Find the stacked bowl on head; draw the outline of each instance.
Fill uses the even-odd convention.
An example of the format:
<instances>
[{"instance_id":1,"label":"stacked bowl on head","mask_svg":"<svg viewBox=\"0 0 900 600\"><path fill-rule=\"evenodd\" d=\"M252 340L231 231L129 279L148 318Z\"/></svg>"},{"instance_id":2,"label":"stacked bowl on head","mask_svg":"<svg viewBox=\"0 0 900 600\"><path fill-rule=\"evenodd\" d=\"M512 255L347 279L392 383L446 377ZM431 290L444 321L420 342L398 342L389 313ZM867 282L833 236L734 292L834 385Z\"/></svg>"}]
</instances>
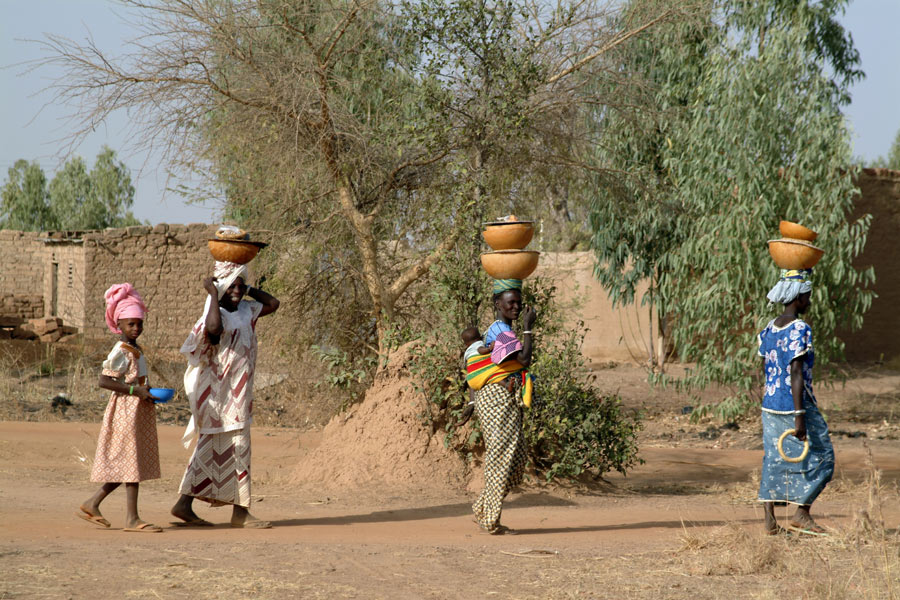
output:
<instances>
[{"instance_id":1,"label":"stacked bowl on head","mask_svg":"<svg viewBox=\"0 0 900 600\"><path fill-rule=\"evenodd\" d=\"M247 233L237 227L224 225L217 230L214 238L208 239L208 247L213 257L218 261L231 262L239 264L246 264L255 258L261 248L267 247L266 243L250 240Z\"/></svg>"},{"instance_id":2,"label":"stacked bowl on head","mask_svg":"<svg viewBox=\"0 0 900 600\"><path fill-rule=\"evenodd\" d=\"M819 236L816 232L796 223L781 220L779 227L782 239L767 241L770 254L778 267L789 270L810 269L822 258L825 251L811 244Z\"/></svg>"},{"instance_id":3,"label":"stacked bowl on head","mask_svg":"<svg viewBox=\"0 0 900 600\"><path fill-rule=\"evenodd\" d=\"M523 250L533 238L534 230L534 225L532 221L520 221L512 215L504 219L486 223L483 237L493 251L481 254L482 267L493 279L525 279L533 273L537 266L540 252Z\"/></svg>"}]
</instances>

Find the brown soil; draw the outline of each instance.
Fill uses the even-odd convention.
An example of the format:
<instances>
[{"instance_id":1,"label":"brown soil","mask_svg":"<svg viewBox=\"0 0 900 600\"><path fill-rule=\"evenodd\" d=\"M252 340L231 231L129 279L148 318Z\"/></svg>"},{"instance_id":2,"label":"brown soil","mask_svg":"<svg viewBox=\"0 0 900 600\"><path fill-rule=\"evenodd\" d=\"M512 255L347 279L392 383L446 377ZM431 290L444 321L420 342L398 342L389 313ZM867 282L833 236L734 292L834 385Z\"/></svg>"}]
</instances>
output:
<instances>
[{"instance_id":1,"label":"brown soil","mask_svg":"<svg viewBox=\"0 0 900 600\"><path fill-rule=\"evenodd\" d=\"M114 527L106 531L74 517L75 509L96 487L86 481L98 424L2 422L0 426L0 519L2 523L0 598L252 598L470 598L483 595L500 598L690 598L751 597L784 584L762 572L741 575L703 572L721 566L723 548L711 544L721 528L738 528L755 545L769 543L760 533L761 510L753 503L752 474L761 460L759 451L646 448L641 454L647 462L624 479L615 475L604 488L579 490L527 488L511 496L505 507L504 522L520 531L516 537L496 537L479 534L470 514L471 493L446 491L444 486L389 495L372 487L348 488L338 495L324 494L315 483L291 481L292 468L316 455L322 433L260 428L254 429L254 514L273 521L273 530L235 530L227 527L228 509L197 508L200 515L219 524L213 529L169 528L157 535L121 532L125 498L117 490L102 507ZM141 517L165 525L188 454L179 444L181 427L159 426L163 478L141 485ZM838 448L841 476L814 509L823 524L835 528L850 527L857 507L865 504L848 478L863 473L864 451ZM886 478L894 482L900 477L900 447L880 441L872 446ZM703 550L683 552L687 540L696 545L701 538L709 545L709 563L700 561ZM894 526L900 518L895 492L884 516ZM803 541L812 556L829 547Z\"/></svg>"},{"instance_id":2,"label":"brown soil","mask_svg":"<svg viewBox=\"0 0 900 600\"><path fill-rule=\"evenodd\" d=\"M613 473L594 486L557 486L532 480L508 498L502 520L520 535L496 537L480 534L469 509L478 487L478 475L444 447L441 433L432 432L422 419L423 406L409 384L405 350L394 357L364 400L321 430L257 427L253 430L253 513L274 523L273 530L237 530L227 527L229 510L197 506L198 514L219 524L211 529L169 528L157 535L122 532L124 494L117 490L102 506L114 528L104 530L74 517L78 505L96 489L87 479L99 425L95 414L78 402L64 414L44 406L28 414L38 422L0 421L0 558L0 598L473 598L776 598L785 585L797 585L805 598L879 598L900 595L900 569L895 528L900 519L900 444L893 409L900 376L889 371L863 372L845 387L820 393L835 434L839 473L813 509L818 519L836 533L829 540L773 539L762 535L761 510L753 500L761 457L758 424L751 419L726 427L714 422L693 423L682 413L687 400L667 390L649 390L642 370L624 365L597 371L600 388L621 394L627 407L645 413L647 426L640 436L642 463L625 477ZM189 454L180 444L181 426L159 425L163 478L141 485L141 517L164 526ZM54 376L6 381L7 389L17 393L18 411L52 392ZM159 409L162 418L184 409L177 402ZM264 407L287 400L272 393L262 400ZM879 474L867 463L870 449Z\"/></svg>"}]
</instances>

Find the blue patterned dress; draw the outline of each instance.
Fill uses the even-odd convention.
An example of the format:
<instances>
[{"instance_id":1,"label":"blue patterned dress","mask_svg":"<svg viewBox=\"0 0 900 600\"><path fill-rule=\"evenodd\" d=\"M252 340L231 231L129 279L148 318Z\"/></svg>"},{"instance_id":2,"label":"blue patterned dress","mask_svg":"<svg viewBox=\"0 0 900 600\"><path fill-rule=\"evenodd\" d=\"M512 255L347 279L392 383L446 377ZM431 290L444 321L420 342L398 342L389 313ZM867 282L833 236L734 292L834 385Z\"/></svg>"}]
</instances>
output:
<instances>
[{"instance_id":1,"label":"blue patterned dress","mask_svg":"<svg viewBox=\"0 0 900 600\"><path fill-rule=\"evenodd\" d=\"M777 501L803 505L811 504L831 479L834 471L834 453L826 423L818 409L812 387L812 370L814 363L814 354L811 327L801 319L797 319L780 328L772 320L759 335L759 354L765 361L766 388L762 408L764 454L758 500L764 502ZM802 357L803 399L810 452L802 462L790 463L783 460L777 450L777 440L785 430L794 428L794 407L791 386L791 361ZM797 456L802 453L803 443L791 435L786 437L782 445L784 452L789 456Z\"/></svg>"}]
</instances>

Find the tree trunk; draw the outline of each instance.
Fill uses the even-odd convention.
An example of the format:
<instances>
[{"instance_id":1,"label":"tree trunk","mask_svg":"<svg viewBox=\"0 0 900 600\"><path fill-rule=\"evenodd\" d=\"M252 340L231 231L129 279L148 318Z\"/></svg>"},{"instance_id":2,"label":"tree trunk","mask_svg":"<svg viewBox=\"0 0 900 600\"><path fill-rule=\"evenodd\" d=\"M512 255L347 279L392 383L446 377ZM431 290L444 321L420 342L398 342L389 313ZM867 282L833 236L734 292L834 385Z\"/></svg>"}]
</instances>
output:
<instances>
[{"instance_id":1,"label":"tree trunk","mask_svg":"<svg viewBox=\"0 0 900 600\"><path fill-rule=\"evenodd\" d=\"M381 352L386 331L385 319L390 322L394 315L395 298L387 293L379 272L379 264L376 239L372 227L374 218L370 215L365 215L358 211L353 200L352 192L348 185L340 185L338 190L342 211L347 219L351 222L362 261L363 278L372 301L372 315L376 322L379 346L379 352Z\"/></svg>"}]
</instances>

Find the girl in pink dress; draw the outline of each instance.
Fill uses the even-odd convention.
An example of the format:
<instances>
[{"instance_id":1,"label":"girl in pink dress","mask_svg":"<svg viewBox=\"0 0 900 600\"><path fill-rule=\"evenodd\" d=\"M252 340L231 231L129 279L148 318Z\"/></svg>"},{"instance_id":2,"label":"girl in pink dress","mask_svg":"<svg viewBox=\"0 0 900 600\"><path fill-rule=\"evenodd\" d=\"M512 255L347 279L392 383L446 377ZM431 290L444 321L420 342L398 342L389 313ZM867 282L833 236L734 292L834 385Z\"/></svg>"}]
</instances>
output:
<instances>
[{"instance_id":1,"label":"girl in pink dress","mask_svg":"<svg viewBox=\"0 0 900 600\"><path fill-rule=\"evenodd\" d=\"M143 532L162 532L161 528L140 520L137 509L139 482L160 477L160 472L155 409L147 381L147 366L137 339L142 332L146 308L143 300L130 283L112 285L106 292L106 322L112 332L119 334L120 338L104 362L98 386L112 392L104 415L91 475L91 481L103 483L102 487L90 498L81 505L78 517L102 527L110 527L110 523L100 513L99 504L114 490L124 483L126 487L127 503L126 527L122 531Z\"/></svg>"}]
</instances>

